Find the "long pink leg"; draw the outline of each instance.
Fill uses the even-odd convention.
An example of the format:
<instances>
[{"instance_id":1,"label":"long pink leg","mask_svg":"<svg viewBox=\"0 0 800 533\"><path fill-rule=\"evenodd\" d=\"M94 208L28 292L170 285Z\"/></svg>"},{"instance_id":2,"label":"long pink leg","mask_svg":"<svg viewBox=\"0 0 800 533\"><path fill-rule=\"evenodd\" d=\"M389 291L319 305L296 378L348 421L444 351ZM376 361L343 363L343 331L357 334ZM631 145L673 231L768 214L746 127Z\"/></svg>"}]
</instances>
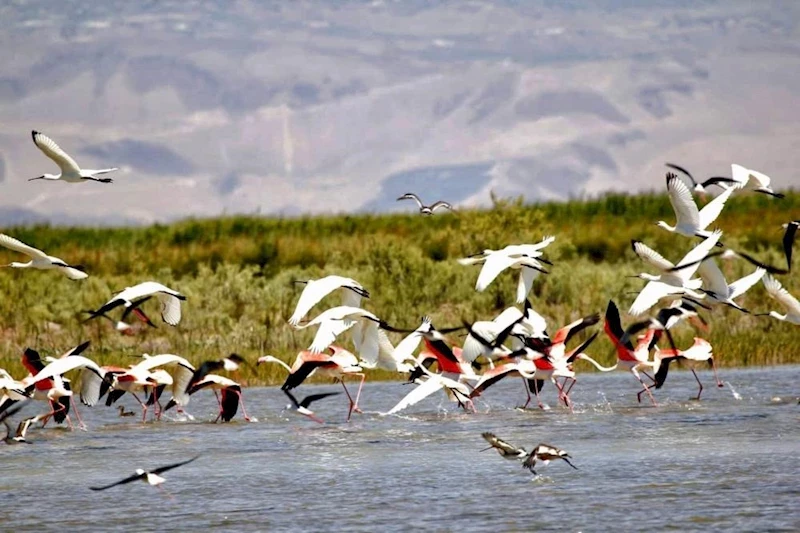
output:
<instances>
[{"instance_id":1,"label":"long pink leg","mask_svg":"<svg viewBox=\"0 0 800 533\"><path fill-rule=\"evenodd\" d=\"M130 393L136 400L140 405L142 409L142 423L146 423L146 414L148 409L145 403L144 403L140 400L136 394L131 391Z\"/></svg>"},{"instance_id":2,"label":"long pink leg","mask_svg":"<svg viewBox=\"0 0 800 533\"><path fill-rule=\"evenodd\" d=\"M717 373L717 369L716 366L715 361L712 357L711 361L713 362L711 364L713 373L718 387L724 387L724 384L720 380Z\"/></svg>"},{"instance_id":3,"label":"long pink leg","mask_svg":"<svg viewBox=\"0 0 800 533\"><path fill-rule=\"evenodd\" d=\"M536 386L536 381L534 381L535 390L535 394L539 408L544 410L544 406L541 401L539 393L539 388L540 387Z\"/></svg>"},{"instance_id":4,"label":"long pink leg","mask_svg":"<svg viewBox=\"0 0 800 533\"><path fill-rule=\"evenodd\" d=\"M352 398L345 384L345 382L343 378L340 381L348 398L349 402L347 421L349 421L351 417L351 415L354 409L355 403Z\"/></svg>"},{"instance_id":5,"label":"long pink leg","mask_svg":"<svg viewBox=\"0 0 800 533\"><path fill-rule=\"evenodd\" d=\"M522 407L522 409L526 409L530 402L532 397L531 396L527 381L528 380L524 379L522 381L527 395L527 399L525 403Z\"/></svg>"},{"instance_id":6,"label":"long pink leg","mask_svg":"<svg viewBox=\"0 0 800 533\"><path fill-rule=\"evenodd\" d=\"M239 391L234 391L239 397L239 399L242 409L245 420L249 422L251 421L250 417L247 414L245 407L245 405L242 393L238 392Z\"/></svg>"},{"instance_id":7,"label":"long pink leg","mask_svg":"<svg viewBox=\"0 0 800 533\"><path fill-rule=\"evenodd\" d=\"M81 418L78 411L76 403L73 398L74 397L70 397L70 401L72 404L72 409L74 412L79 423L79 427L84 430L86 430L86 427Z\"/></svg>"},{"instance_id":8,"label":"long pink leg","mask_svg":"<svg viewBox=\"0 0 800 533\"><path fill-rule=\"evenodd\" d=\"M699 389L697 397L693 399L700 401L700 398L701 394L703 390L703 386L698 377L694 369L692 368L691 370L699 386Z\"/></svg>"},{"instance_id":9,"label":"long pink leg","mask_svg":"<svg viewBox=\"0 0 800 533\"><path fill-rule=\"evenodd\" d=\"M358 413L362 413L361 409L359 408L358 404L360 397L361 392L366 378L366 375L362 373L355 373L350 375L361 376L361 379L357 393L353 410Z\"/></svg>"},{"instance_id":10,"label":"long pink leg","mask_svg":"<svg viewBox=\"0 0 800 533\"><path fill-rule=\"evenodd\" d=\"M558 390L558 398L564 401L567 406L569 407L571 412L574 412L570 401L567 395L566 397L564 394L563 386L559 384L556 378L553 378L552 381L554 385Z\"/></svg>"}]
</instances>

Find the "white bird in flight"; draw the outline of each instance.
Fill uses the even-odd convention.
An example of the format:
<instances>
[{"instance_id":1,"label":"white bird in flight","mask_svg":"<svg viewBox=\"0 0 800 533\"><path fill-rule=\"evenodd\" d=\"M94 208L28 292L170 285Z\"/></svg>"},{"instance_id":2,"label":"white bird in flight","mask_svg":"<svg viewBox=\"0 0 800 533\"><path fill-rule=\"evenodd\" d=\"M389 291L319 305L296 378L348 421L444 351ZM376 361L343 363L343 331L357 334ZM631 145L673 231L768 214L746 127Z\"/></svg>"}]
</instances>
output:
<instances>
[{"instance_id":1,"label":"white bird in flight","mask_svg":"<svg viewBox=\"0 0 800 533\"><path fill-rule=\"evenodd\" d=\"M779 302L782 306L786 308L787 313L782 315L774 310L768 313L758 315L760 316L767 315L777 319L791 323L796 325L800 325L800 303L797 298L790 294L786 289L781 286L780 282L770 275L763 276L763 283L770 297Z\"/></svg>"},{"instance_id":2,"label":"white bird in flight","mask_svg":"<svg viewBox=\"0 0 800 533\"><path fill-rule=\"evenodd\" d=\"M778 198L783 198L784 194L775 192L771 187L771 178L763 173L747 168L737 164L731 164L732 180L740 185L735 188L762 193Z\"/></svg>"},{"instance_id":3,"label":"white bird in flight","mask_svg":"<svg viewBox=\"0 0 800 533\"><path fill-rule=\"evenodd\" d=\"M92 315L87 320L100 316L120 306L129 308L146 299L157 296L162 305L162 319L169 325L175 326L181 321L181 301L186 300L184 295L157 282L147 281L120 291L100 308L95 311L88 311ZM136 306L134 313L149 324L153 324L148 317Z\"/></svg>"},{"instance_id":4,"label":"white bird in flight","mask_svg":"<svg viewBox=\"0 0 800 533\"><path fill-rule=\"evenodd\" d=\"M725 204L735 188L728 188L699 210L687 185L673 173L668 173L666 179L669 198L676 216L676 226L671 226L663 221L658 221L657 225L671 232L689 236L708 238L713 233L705 229L717 219Z\"/></svg>"},{"instance_id":5,"label":"white bird in flight","mask_svg":"<svg viewBox=\"0 0 800 533\"><path fill-rule=\"evenodd\" d=\"M295 283L302 283L306 284L293 314L289 319L288 323L296 327L303 318L319 301L332 292L340 288L344 289L342 296L342 305L350 307L359 307L362 297L369 298L369 292L359 283L353 279L335 275L330 275L317 280L295 281Z\"/></svg>"},{"instance_id":6,"label":"white bird in flight","mask_svg":"<svg viewBox=\"0 0 800 533\"><path fill-rule=\"evenodd\" d=\"M64 273L67 277L73 280L86 279L89 275L82 271L79 265L69 265L59 258L47 255L41 251L5 234L0 234L0 245L11 250L30 256L31 260L27 263L15 262L1 266L16 268L33 268L45 270L53 269L57 269Z\"/></svg>"},{"instance_id":7,"label":"white bird in flight","mask_svg":"<svg viewBox=\"0 0 800 533\"><path fill-rule=\"evenodd\" d=\"M114 181L110 178L99 178L95 176L112 172L119 169L115 167L103 169L81 169L72 157L65 152L51 139L45 135L34 130L32 133L33 142L45 155L56 163L62 172L58 175L52 174L44 174L38 177L29 179L31 181L39 179L50 180L58 180L70 183L77 183L84 182L88 180L104 183L111 183Z\"/></svg>"},{"instance_id":8,"label":"white bird in flight","mask_svg":"<svg viewBox=\"0 0 800 533\"><path fill-rule=\"evenodd\" d=\"M721 231L716 231L708 238L696 246L689 252L675 265L653 250L639 241L632 241L633 250L638 256L659 270L661 274L657 276L644 273L635 276L648 281L631 306L628 314L635 315L641 315L660 300L668 296L677 297L686 294L698 299L702 299L704 295L698 292L702 284L702 279L691 279L699 267L701 261L717 243L721 235Z\"/></svg>"},{"instance_id":9,"label":"white bird in flight","mask_svg":"<svg viewBox=\"0 0 800 533\"><path fill-rule=\"evenodd\" d=\"M450 203L443 201L437 201L433 204L429 206L425 206L417 195L413 193L407 193L397 199L396 201L411 199L415 201L418 205L420 213L424 215L432 215L436 209L442 208L454 211Z\"/></svg>"},{"instance_id":10,"label":"white bird in flight","mask_svg":"<svg viewBox=\"0 0 800 533\"><path fill-rule=\"evenodd\" d=\"M709 259L702 262L699 267L698 272L703 281L703 290L707 297L707 301L710 303L724 304L742 311L747 311L733 300L742 295L766 275L766 270L762 268L757 268L754 272L735 281L729 284L713 259Z\"/></svg>"}]
</instances>

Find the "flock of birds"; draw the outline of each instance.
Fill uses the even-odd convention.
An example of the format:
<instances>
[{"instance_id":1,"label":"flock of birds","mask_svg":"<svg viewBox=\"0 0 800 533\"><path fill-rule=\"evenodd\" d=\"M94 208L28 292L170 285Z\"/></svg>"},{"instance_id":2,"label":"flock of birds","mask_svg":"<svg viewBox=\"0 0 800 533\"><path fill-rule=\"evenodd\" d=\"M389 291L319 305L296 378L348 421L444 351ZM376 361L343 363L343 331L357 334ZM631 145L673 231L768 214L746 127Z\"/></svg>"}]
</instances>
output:
<instances>
[{"instance_id":1,"label":"flock of birds","mask_svg":"<svg viewBox=\"0 0 800 533\"><path fill-rule=\"evenodd\" d=\"M414 330L391 326L361 304L371 294L355 279L334 275L296 282L305 285L288 324L298 329L315 328L314 341L289 364L269 354L259 358L257 364L280 364L288 374L281 388L290 402L287 408L318 422L322 422L311 409L313 403L340 393L328 392L296 398L297 389L313 374L340 382L348 402L348 421L357 412L367 369L382 369L404 375L415 387L382 416L399 413L439 391L465 409L475 411L473 400L505 377L521 377L528 407L535 395L539 408L546 408L539 395L548 381L556 391L557 402L572 410L570 394L577 380L573 362L583 359L603 372L621 369L630 372L640 384L637 401L646 393L652 405L658 405L653 392L664 385L671 361L704 362L715 368L712 344L698 336L690 347L678 349L670 330L685 321L707 327L700 310L724 304L747 314L735 300L762 279L768 294L787 309L787 313L761 313L800 326L800 304L774 277L791 271L792 247L800 221L787 221L783 240L786 268L763 264L744 251L720 250L722 232L710 228L732 196L749 190L780 198L764 174L733 164L731 177L714 177L699 183L686 169L670 164L670 168L685 175L667 174L666 185L677 223L657 222L665 230L701 241L675 263L640 241L632 241L633 252L659 273L637 275L646 282L627 312L637 318L663 303L664 307L624 328L616 302L609 301L602 328L616 349L617 363L605 368L585 353L599 331L577 344L575 336L600 322L600 314L587 315L550 333L547 321L530 303L529 294L535 280L553 265L543 254L556 237L550 236L534 244L514 244L498 250L487 249L458 261L463 265L480 265L475 289L483 292L504 270L518 271L516 302L523 307L511 306L492 319L438 329L426 316ZM80 372L79 400L88 407L103 402L109 407L128 394L140 404L144 423L151 407L155 420L172 407L184 413L193 395L205 388L214 391L218 404L217 420L230 421L240 408L248 421L241 384L220 373L235 373L252 364L236 354L196 366L176 354L144 355L130 366L101 366L83 354L90 344L86 342L57 357L43 357L34 349L26 348L21 359L30 374L18 380L0 368L0 419L7 428L6 444L27 442L27 431L36 424L71 422L70 412L84 429L67 373ZM142 306L152 299L159 301L162 320L171 327L180 325L183 294L157 282L145 281L114 294L95 310L87 311L87 320L104 317L121 333L131 333L130 315L155 328ZM33 142L62 169L59 175L45 174L36 179L111 183L111 178L97 178L116 169L84 170L51 139L34 130ZM0 246L28 256L31 260L2 266L18 268L57 269L73 281L87 278L84 267L71 264L1 233ZM533 473L536 462L562 459L574 468L566 451L541 443L529 453L486 432L482 435L503 458L519 460ZM754 272L734 282L727 282L715 260L739 257L756 265ZM149 471L139 470L135 475L96 490L140 480L158 487L164 480L159 474L197 459L192 459ZM23 420L13 429L9 420L30 401L43 401L49 411ZM305 317L324 299L338 291L343 304L323 311L310 320ZM411 192L399 198L416 200L421 214L430 215L438 208L453 209L447 201L427 206ZM691 191L704 196L713 185L722 192L699 209ZM447 335L459 331L467 332L462 345L457 347ZM355 395L346 387L348 379L359 382ZM395 346L388 333L406 334ZM696 400L700 399L703 387L693 367L699 388ZM341 346L348 335L354 351ZM135 415L119 405L119 416ZM122 310L117 320L111 315Z\"/></svg>"}]
</instances>

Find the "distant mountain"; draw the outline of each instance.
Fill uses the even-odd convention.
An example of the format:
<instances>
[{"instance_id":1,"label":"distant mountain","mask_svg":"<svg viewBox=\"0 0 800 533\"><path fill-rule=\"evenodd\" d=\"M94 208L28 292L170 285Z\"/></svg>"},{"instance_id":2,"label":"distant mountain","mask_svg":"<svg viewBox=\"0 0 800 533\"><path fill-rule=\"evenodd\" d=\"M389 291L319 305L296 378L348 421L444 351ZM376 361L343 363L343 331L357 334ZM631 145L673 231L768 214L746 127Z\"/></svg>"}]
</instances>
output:
<instances>
[{"instance_id":1,"label":"distant mountain","mask_svg":"<svg viewBox=\"0 0 800 533\"><path fill-rule=\"evenodd\" d=\"M593 2L431 1L254 2L140 3L133 2L59 3L31 0L0 7L0 224L28 216L52 221L145 222L237 212L285 213L377 211L403 209L394 199L406 191L463 205L489 204L489 193L533 199L556 199L611 190L642 190L663 187L664 161L681 163L700 176L726 174L734 161L767 173L778 187L800 186L798 142L800 138L800 2L781 2L661 0L640 4L619 0ZM30 129L45 131L85 167L121 166L111 185L26 182L27 178L57 169L30 142Z\"/></svg>"}]
</instances>

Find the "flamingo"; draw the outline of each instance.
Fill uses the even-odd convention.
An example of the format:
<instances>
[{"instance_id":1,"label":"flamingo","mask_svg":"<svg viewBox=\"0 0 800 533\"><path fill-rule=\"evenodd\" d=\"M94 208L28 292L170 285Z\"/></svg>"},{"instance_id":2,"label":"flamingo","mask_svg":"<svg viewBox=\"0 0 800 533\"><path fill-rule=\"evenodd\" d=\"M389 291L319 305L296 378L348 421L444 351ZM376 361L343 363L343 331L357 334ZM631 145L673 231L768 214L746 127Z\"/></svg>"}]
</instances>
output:
<instances>
[{"instance_id":1,"label":"flamingo","mask_svg":"<svg viewBox=\"0 0 800 533\"><path fill-rule=\"evenodd\" d=\"M668 173L666 179L670 202L674 210L677 221L674 227L661 220L656 224L668 231L688 236L698 236L706 239L712 236L712 232L708 231L707 227L716 220L734 189L729 187L707 204L699 211L689 189L674 173Z\"/></svg>"},{"instance_id":2,"label":"flamingo","mask_svg":"<svg viewBox=\"0 0 800 533\"><path fill-rule=\"evenodd\" d=\"M640 371L655 384L655 379L644 371L648 368L656 372L656 362L649 360L651 344L656 340L657 333L655 329L650 329L646 335L642 336L635 347L628 338L629 334L622 329L618 308L610 299L606 312L604 324L604 330L617 351L617 362L612 368L619 368L629 371L639 381L643 388L637 395L637 400L641 403L641 393L646 391L654 407L658 405L650 390L650 386L646 385L639 374Z\"/></svg>"},{"instance_id":3,"label":"flamingo","mask_svg":"<svg viewBox=\"0 0 800 533\"><path fill-rule=\"evenodd\" d=\"M308 312L320 301L326 296L337 289L344 289L342 293L342 305L348 307L359 308L362 297L369 298L369 292L359 283L355 279L334 275L330 275L320 279L303 281L299 280L294 282L306 285L301 295L294 312L289 319L289 324L296 327Z\"/></svg>"},{"instance_id":4,"label":"flamingo","mask_svg":"<svg viewBox=\"0 0 800 533\"><path fill-rule=\"evenodd\" d=\"M138 307L137 303L155 296L160 300L162 308L161 312L163 321L171 326L175 326L181 321L181 301L186 301L186 296L157 282L147 281L134 286L126 288L118 293L96 311L89 311L91 315L87 320L97 317L120 306L127 308L133 308L133 312L141 319L152 326L152 322Z\"/></svg>"},{"instance_id":5,"label":"flamingo","mask_svg":"<svg viewBox=\"0 0 800 533\"><path fill-rule=\"evenodd\" d=\"M281 360L271 355L267 355L259 358L257 364L270 362L279 364L286 369L289 374L281 389L297 404L293 396L288 392L300 385L311 375L315 373L322 376L333 378L341 383L349 401L347 421L349 421L353 411L361 413L358 402L366 376L358 364L358 359L350 352L339 346L328 346L329 353L313 353L309 351L300 352L291 367ZM351 376L359 377L361 381L354 401L345 384L345 378Z\"/></svg>"},{"instance_id":6,"label":"flamingo","mask_svg":"<svg viewBox=\"0 0 800 533\"><path fill-rule=\"evenodd\" d=\"M570 462L571 456L565 451L554 446L542 443L540 443L530 453L523 463L523 468L527 468L532 473L536 475L534 468L537 460L543 461L546 466L551 460L561 459L574 469L578 469L575 465Z\"/></svg>"},{"instance_id":7,"label":"flamingo","mask_svg":"<svg viewBox=\"0 0 800 533\"><path fill-rule=\"evenodd\" d=\"M200 390L207 388L213 390L219 406L219 413L215 421L216 423L220 418L225 422L229 422L235 415L238 409L239 404L241 404L245 420L250 422L251 418L247 415L245 407L240 384L228 378L213 374L206 374L203 378L191 384L187 392L190 396ZM164 409L165 411L176 405L175 399L171 399Z\"/></svg>"},{"instance_id":8,"label":"flamingo","mask_svg":"<svg viewBox=\"0 0 800 533\"><path fill-rule=\"evenodd\" d=\"M724 386L718 377L711 344L704 339L695 336L693 345L689 348L685 350L680 350L673 348L666 350L661 350L656 346L654 357L657 370L655 380L663 384L667 375L670 363L677 359L683 359L689 361L699 361L708 362L712 369L718 387ZM694 369L695 368L689 367L699 386L698 394L694 399L699 401L703 388L702 384Z\"/></svg>"},{"instance_id":9,"label":"flamingo","mask_svg":"<svg viewBox=\"0 0 800 533\"><path fill-rule=\"evenodd\" d=\"M96 176L119 170L116 167L96 170L85 169L81 169L74 160L53 141L45 135L34 130L32 133L32 139L35 144L45 155L56 163L62 172L58 175L50 174L44 174L36 178L32 178L27 181L31 181L39 179L50 180L58 180L70 183L80 183L88 180L106 183L111 183L114 181L110 178L99 178Z\"/></svg>"},{"instance_id":10,"label":"flamingo","mask_svg":"<svg viewBox=\"0 0 800 533\"><path fill-rule=\"evenodd\" d=\"M673 298L687 294L700 300L704 297L702 293L696 292L702 287L702 279L691 279L699 267L700 261L707 256L711 249L719 240L722 232L716 231L706 239L691 250L675 265L656 252L639 241L631 241L634 252L641 258L662 272L658 276L642 273L635 276L648 281L648 282L631 305L629 313L634 316L642 314L663 298Z\"/></svg>"},{"instance_id":11,"label":"flamingo","mask_svg":"<svg viewBox=\"0 0 800 533\"><path fill-rule=\"evenodd\" d=\"M0 234L0 245L6 248L29 256L31 260L27 263L17 262L12 262L7 265L0 265L4 267L19 268L33 268L43 270L57 269L64 274L71 280L79 280L87 278L88 274L83 271L83 267L79 265L69 265L61 259L53 256L50 256L41 251L5 234Z\"/></svg>"},{"instance_id":12,"label":"flamingo","mask_svg":"<svg viewBox=\"0 0 800 533\"><path fill-rule=\"evenodd\" d=\"M159 474L190 463L199 458L199 455L188 460L163 466L149 471L141 469L136 469L135 474L116 482L107 485L96 487L88 487L94 491L102 491L113 487L119 485L130 483L139 480L146 482L151 486L155 486L161 489L160 485L167 480L159 475Z\"/></svg>"},{"instance_id":13,"label":"flamingo","mask_svg":"<svg viewBox=\"0 0 800 533\"><path fill-rule=\"evenodd\" d=\"M441 208L453 211L453 209L450 203L443 201L437 201L429 206L425 206L417 195L413 193L407 193L397 199L396 201L407 200L414 200L418 205L420 214L427 215L433 215L434 211Z\"/></svg>"},{"instance_id":14,"label":"flamingo","mask_svg":"<svg viewBox=\"0 0 800 533\"><path fill-rule=\"evenodd\" d=\"M784 198L784 194L775 192L771 187L771 181L770 177L762 173L737 164L731 164L732 179L739 184L736 188L765 194L779 199Z\"/></svg>"},{"instance_id":15,"label":"flamingo","mask_svg":"<svg viewBox=\"0 0 800 533\"><path fill-rule=\"evenodd\" d=\"M779 320L791 323L791 324L800 325L800 303L797 298L792 295L781 285L779 281L770 275L763 276L763 283L769 296L781 304L787 311L784 315L774 311L759 314L756 316L770 316Z\"/></svg>"}]
</instances>

